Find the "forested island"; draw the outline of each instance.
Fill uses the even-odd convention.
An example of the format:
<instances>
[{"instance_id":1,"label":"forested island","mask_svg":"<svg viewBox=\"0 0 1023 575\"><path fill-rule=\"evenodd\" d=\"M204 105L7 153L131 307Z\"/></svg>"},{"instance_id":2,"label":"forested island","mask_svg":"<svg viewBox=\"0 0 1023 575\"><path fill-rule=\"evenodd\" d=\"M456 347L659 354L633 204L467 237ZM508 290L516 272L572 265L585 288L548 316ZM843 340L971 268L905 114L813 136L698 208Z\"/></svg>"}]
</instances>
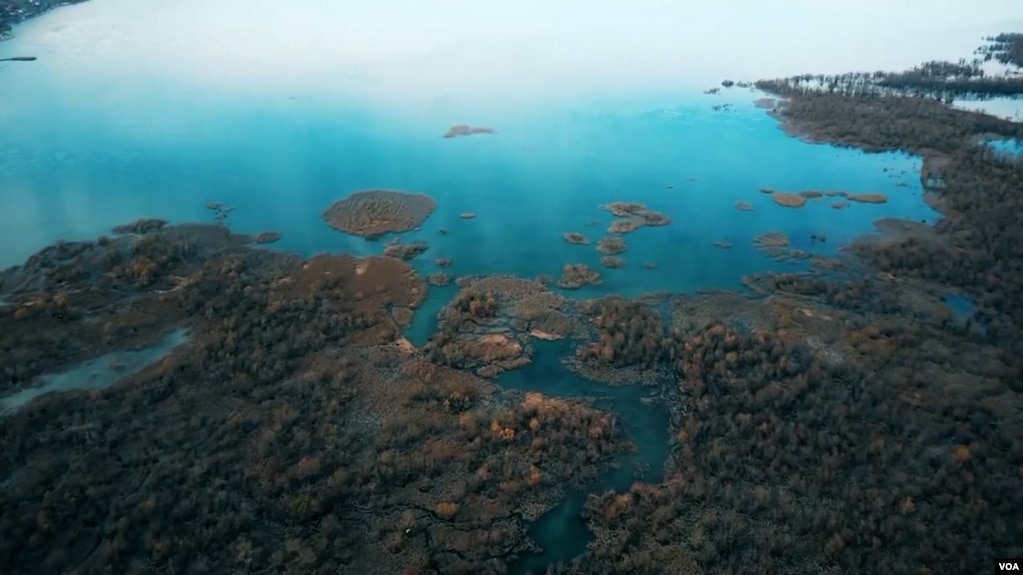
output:
<instances>
[{"instance_id":1,"label":"forested island","mask_svg":"<svg viewBox=\"0 0 1023 575\"><path fill-rule=\"evenodd\" d=\"M11 36L13 25L30 18L38 16L60 6L80 3L87 0L0 0L0 41L7 39Z\"/></svg>"},{"instance_id":2,"label":"forested island","mask_svg":"<svg viewBox=\"0 0 1023 575\"><path fill-rule=\"evenodd\" d=\"M986 147L985 138L1023 138L1023 124L946 106L950 94L1019 94L1016 77L983 78L961 63L929 63L909 72L763 80L755 86L777 99L770 111L792 136L875 152L902 150L924 157L920 180L942 219L933 227L897 220L876 222L882 233L859 239L836 259L815 258L808 271L744 277L748 291L571 300L559 287L594 281L594 272L566 261L562 279L462 276L428 343L415 347L401 333L434 286L400 257L321 255L307 259L267 249L255 238L215 224L170 225L160 218L129 222L92 241L56 242L0 276L0 398L31 387L38 377L120 349L143 348L185 328L189 345L109 387L47 395L0 415L0 573L265 573L498 574L516 570L520 558L536 548L527 528L574 489L584 489L634 447L617 417L587 398L567 399L501 389L494 376L530 364L539 340L572 342L565 366L599 385L625 381L654 386L669 412L670 451L660 481L589 496L583 518L595 539L583 556L548 568L554 574L691 573L973 573L988 569L993 558L1023 556L1023 249L1023 164ZM430 217L437 205L427 195L368 189L324 208L322 224L358 238L403 233ZM574 235L564 240L609 256L627 251L623 236L639 227L667 226L671 218L625 202L601 206L620 219L593 248ZM1000 35L983 53L1018 66L1022 35ZM944 304L951 293L976 302L968 317L956 317ZM760 237L763 248L785 247L780 237Z\"/></svg>"}]
</instances>

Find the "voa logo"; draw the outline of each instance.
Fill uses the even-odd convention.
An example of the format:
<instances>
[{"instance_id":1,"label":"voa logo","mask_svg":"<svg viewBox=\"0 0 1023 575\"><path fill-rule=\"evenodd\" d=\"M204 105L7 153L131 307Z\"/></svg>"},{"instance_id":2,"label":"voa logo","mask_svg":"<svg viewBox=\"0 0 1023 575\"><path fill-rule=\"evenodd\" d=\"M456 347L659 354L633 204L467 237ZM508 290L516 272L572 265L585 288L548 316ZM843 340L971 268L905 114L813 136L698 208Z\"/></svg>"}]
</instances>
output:
<instances>
[{"instance_id":1,"label":"voa logo","mask_svg":"<svg viewBox=\"0 0 1023 575\"><path fill-rule=\"evenodd\" d=\"M998 562L999 571L1020 571L1019 562Z\"/></svg>"}]
</instances>

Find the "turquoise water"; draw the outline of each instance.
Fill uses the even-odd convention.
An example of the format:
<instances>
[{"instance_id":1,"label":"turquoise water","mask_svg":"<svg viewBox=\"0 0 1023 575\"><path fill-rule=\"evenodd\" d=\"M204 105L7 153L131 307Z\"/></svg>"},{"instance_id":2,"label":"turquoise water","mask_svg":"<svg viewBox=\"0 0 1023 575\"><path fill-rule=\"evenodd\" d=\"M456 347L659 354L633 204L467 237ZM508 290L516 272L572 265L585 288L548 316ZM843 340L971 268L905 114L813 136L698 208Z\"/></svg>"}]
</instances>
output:
<instances>
[{"instance_id":1,"label":"turquoise water","mask_svg":"<svg viewBox=\"0 0 1023 575\"><path fill-rule=\"evenodd\" d=\"M557 506L530 526L529 534L543 549L542 553L527 555L511 566L511 573L543 572L547 566L559 562L568 562L585 552L587 544L593 539L580 515L589 493L601 493L608 490L625 491L636 481L656 483L661 481L669 448L668 417L656 388L637 386L612 387L588 381L564 369L559 358L574 355L573 344L563 341L548 342L536 340L534 361L524 368L503 373L497 382L506 389L537 392L556 397L591 397L597 407L614 411L618 416L626 437L636 444L636 452L619 457L619 467L585 488L572 490Z\"/></svg>"},{"instance_id":2,"label":"turquoise water","mask_svg":"<svg viewBox=\"0 0 1023 575\"><path fill-rule=\"evenodd\" d=\"M984 143L996 151L1010 156L1023 158L1023 140L1008 138L1003 139L996 139L986 140Z\"/></svg>"},{"instance_id":3,"label":"turquoise water","mask_svg":"<svg viewBox=\"0 0 1023 575\"><path fill-rule=\"evenodd\" d=\"M453 258L452 274L516 273L557 275L564 264L581 262L597 267L600 255L594 248L567 244L561 234L576 230L597 241L613 218L596 206L616 200L639 201L675 219L669 227L641 229L627 236L626 268L606 271L603 286L582 290L583 295L738 286L740 276L776 265L751 247L754 236L771 230L789 232L795 246L826 253L871 227L871 221L885 216L932 220L935 214L921 202L917 159L895 154L873 155L803 143L786 137L767 114L751 105L753 94L739 94L735 110L716 113L709 108L722 98L680 92L671 107L655 107L669 97L640 98L616 109L615 103L548 110L497 110L483 118L400 119L376 110L305 104L300 100L196 101L169 91L139 91L114 114L104 102L67 95L36 98L31 94L50 91L44 75L18 72L0 87L4 128L0 136L0 221L7 240L0 246L0 265L13 265L58 238L75 239L98 235L116 224L142 217L163 217L175 221L210 221L206 203L214 200L236 207L226 222L240 232L283 231L283 239L273 247L310 255L318 252L381 253L384 245L339 234L320 221L320 213L333 201L359 189L385 187L428 193L440 206L420 230L406 235L407 240L425 240L431 247L415 264L424 272L434 271L435 257ZM832 210L829 197L796 210L780 208L757 189L766 186L781 190L830 189L885 192L891 200L885 205L856 204L845 210ZM448 126L460 122L494 126L499 135L441 139ZM828 244L809 246L810 234L827 234ZM740 200L755 206L755 212L739 212L733 205ZM715 241L731 242L730 251L713 247ZM458 218L465 210L477 213L475 220Z\"/></svg>"},{"instance_id":4,"label":"turquoise water","mask_svg":"<svg viewBox=\"0 0 1023 575\"><path fill-rule=\"evenodd\" d=\"M16 410L36 398L45 394L75 390L99 389L107 387L122 379L140 371L146 366L159 360L171 353L174 349L187 342L187 333L183 330L176 330L152 346L137 350L115 351L95 359L89 360L57 373L46 374L41 377L34 387L27 388L0 399L0 413Z\"/></svg>"}]
</instances>

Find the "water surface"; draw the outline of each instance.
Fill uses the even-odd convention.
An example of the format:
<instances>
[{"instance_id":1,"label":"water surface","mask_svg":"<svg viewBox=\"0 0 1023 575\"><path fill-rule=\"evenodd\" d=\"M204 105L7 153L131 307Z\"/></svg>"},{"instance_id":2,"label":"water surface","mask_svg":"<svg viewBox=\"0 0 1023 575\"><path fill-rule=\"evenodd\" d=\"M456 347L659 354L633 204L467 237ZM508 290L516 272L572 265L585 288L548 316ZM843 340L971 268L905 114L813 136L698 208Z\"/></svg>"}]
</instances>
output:
<instances>
[{"instance_id":1,"label":"water surface","mask_svg":"<svg viewBox=\"0 0 1023 575\"><path fill-rule=\"evenodd\" d=\"M1023 158L1023 140L1011 138L1004 138L1002 139L993 139L985 141L985 144L997 152L1009 157Z\"/></svg>"},{"instance_id":2,"label":"water surface","mask_svg":"<svg viewBox=\"0 0 1023 575\"><path fill-rule=\"evenodd\" d=\"M885 216L932 221L935 214L921 202L917 159L896 154L869 155L791 140L753 102L758 95L735 87L715 96L701 93L722 80L868 68L904 68L935 57L958 58L1017 18L1015 2L995 0L965 14L948 0L928 19L897 17L914 9L872 1L824 6L807 0L786 0L787 9L740 1L749 17L734 20L735 7L642 0L639 5L541 4L537 0L497 5L448 0L429 7L401 0L342 6L315 0L283 4L269 0L149 3L126 0L89 0L18 26L14 40L0 44L0 55L36 55L40 60L0 69L0 230L0 267L13 265L54 240L90 238L138 217L164 217L174 221L209 221L208 201L236 206L227 223L238 232L283 231L278 248L308 254L320 252L381 253L384 245L337 234L318 219L329 203L358 189L384 187L424 192L437 198L440 208L410 240L426 240L432 247L416 266L429 273L437 256L454 259L453 275L490 273L557 274L565 263L599 264L595 249L564 244L561 234L576 230L596 242L612 219L596 205L616 200L641 201L675 219L671 227L641 230L627 237L626 269L606 272L603 285L579 295L734 287L745 273L780 267L752 248L752 238L766 231L786 231L796 246L826 255ZM756 189L765 186L782 190L827 189L888 193L889 204L835 210L824 200L794 211L778 208ZM499 134L444 141L439 136L456 122L495 127ZM754 205L753 213L735 210L738 200ZM826 235L828 243L810 245L810 235ZM464 210L478 213L475 221L457 218Z\"/></svg>"},{"instance_id":3,"label":"water surface","mask_svg":"<svg viewBox=\"0 0 1023 575\"><path fill-rule=\"evenodd\" d=\"M512 573L543 572L547 566L559 562L567 563L584 552L593 538L581 516L588 494L627 490L636 481L655 483L661 481L669 447L667 411L659 399L659 390L655 387L633 386L612 386L591 382L565 370L559 358L574 355L573 344L563 340L554 342L534 341L536 352L532 363L524 368L503 373L497 382L506 389L537 392L556 397L590 397L596 406L615 413L626 437L635 443L637 452L619 456L617 468L590 485L570 490L565 498L553 509L530 526L529 534L543 549L542 553L526 555L512 565Z\"/></svg>"},{"instance_id":4,"label":"water surface","mask_svg":"<svg viewBox=\"0 0 1023 575\"><path fill-rule=\"evenodd\" d=\"M378 255L385 245L339 234L321 222L320 213L333 201L361 188L393 188L428 193L440 206L422 228L403 239L427 241L431 249L415 264L424 272L437 271L432 262L437 257L453 258L452 274L514 273L529 276L558 274L565 263L584 263L598 268L600 255L594 248L566 244L561 235L574 230L597 242L613 218L597 206L618 200L639 201L674 218L670 227L641 229L627 236L626 269L607 271L600 291L624 293L738 286L741 275L776 266L752 247L753 237L768 231L786 231L796 246L827 254L857 235L870 230L872 221L885 216L932 221L935 215L921 200L918 159L898 154L869 155L787 138L772 119L751 104L756 94L736 92L723 96L684 93L579 107L494 111L476 118L448 116L410 120L287 99L265 102L179 101L140 89L138 98L116 115L119 122L138 122L137 130L107 129L111 118L93 101L67 102L59 114L21 93L0 137L0 221L10 241L0 244L0 265L13 265L54 240L94 237L115 225L141 217L164 217L176 222L213 220L205 204L214 200L237 208L226 221L237 232L282 231L284 237L275 247L308 255L324 251ZM782 190L831 189L888 194L889 203L834 210L826 198L796 210L779 207L757 189L766 186ZM496 127L499 134L447 140L440 137L450 124L462 121ZM829 243L810 246L811 235L827 235ZM735 106L726 112L711 109L724 101ZM739 201L753 205L754 212L736 210ZM733 245L728 251L713 246L719 240ZM475 220L460 219L464 211L475 212Z\"/></svg>"},{"instance_id":5,"label":"water surface","mask_svg":"<svg viewBox=\"0 0 1023 575\"><path fill-rule=\"evenodd\" d=\"M0 413L16 410L32 400L45 394L77 390L99 389L107 387L122 379L140 371L146 366L155 362L170 354L175 349L187 342L187 333L183 330L176 330L152 346L135 350L121 350L112 352L61 371L42 375L33 387L26 388L0 399Z\"/></svg>"},{"instance_id":6,"label":"water surface","mask_svg":"<svg viewBox=\"0 0 1023 575\"><path fill-rule=\"evenodd\" d=\"M948 294L943 298L947 306L960 320L964 320L970 318L975 310L976 304L972 299L962 295L956 294Z\"/></svg>"}]
</instances>

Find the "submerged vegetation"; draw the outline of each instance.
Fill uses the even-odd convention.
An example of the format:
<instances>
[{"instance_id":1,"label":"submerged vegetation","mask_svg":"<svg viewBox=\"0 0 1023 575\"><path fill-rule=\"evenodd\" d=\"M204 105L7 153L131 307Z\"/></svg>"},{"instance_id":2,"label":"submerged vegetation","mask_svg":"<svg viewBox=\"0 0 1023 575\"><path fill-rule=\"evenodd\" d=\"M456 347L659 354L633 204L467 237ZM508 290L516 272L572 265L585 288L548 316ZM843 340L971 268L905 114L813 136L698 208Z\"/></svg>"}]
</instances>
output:
<instances>
[{"instance_id":1,"label":"submerged vegetation","mask_svg":"<svg viewBox=\"0 0 1023 575\"><path fill-rule=\"evenodd\" d=\"M573 563L550 566L553 573L967 573L985 569L992 557L1023 555L1023 403L1023 164L989 150L982 137L1023 138L1022 125L948 107L941 101L959 93L1014 93L1017 78L980 78L976 63L929 64L907 73L768 80L756 85L776 98L770 111L793 136L870 151L904 150L924 157L920 180L942 218L934 227L892 219L876 222L880 233L857 241L831 261L794 250L783 232L762 233L755 246L776 258L810 260L808 272L758 274L743 279L751 294L731 292L574 300L559 292L601 283L601 274L582 263L567 263L556 281L505 276L461 277L428 342L419 349L402 336L432 288L452 281L443 273L424 278L406 262L428 249L421 243L392 243L377 257L322 255L307 259L262 248L269 236L235 235L220 225L170 225L159 218L131 222L92 242L59 242L0 275L0 397L35 385L39 377L116 350L148 345L183 327L191 340L166 358L105 388L44 395L0 420L0 571L7 573L504 573L535 546L527 526L606 471L633 445L617 416L584 399L557 399L543 392L504 391L492 378L532 362L535 341L564 339L576 345L565 366L600 385L655 385L669 412L671 449L661 481L589 496L583 513L594 542ZM369 238L416 229L436 208L430 197L376 189L351 195L322 214L334 229ZM617 219L595 247L605 268L624 265L625 233L672 220L637 203L602 205ZM995 36L984 54L1019 66L1021 35ZM791 208L838 192L786 193L762 189ZM944 303L952 291L976 302L971 317L958 319ZM881 202L882 196L841 194L851 201ZM580 233L567 233L565 242L588 243Z\"/></svg>"}]
</instances>

